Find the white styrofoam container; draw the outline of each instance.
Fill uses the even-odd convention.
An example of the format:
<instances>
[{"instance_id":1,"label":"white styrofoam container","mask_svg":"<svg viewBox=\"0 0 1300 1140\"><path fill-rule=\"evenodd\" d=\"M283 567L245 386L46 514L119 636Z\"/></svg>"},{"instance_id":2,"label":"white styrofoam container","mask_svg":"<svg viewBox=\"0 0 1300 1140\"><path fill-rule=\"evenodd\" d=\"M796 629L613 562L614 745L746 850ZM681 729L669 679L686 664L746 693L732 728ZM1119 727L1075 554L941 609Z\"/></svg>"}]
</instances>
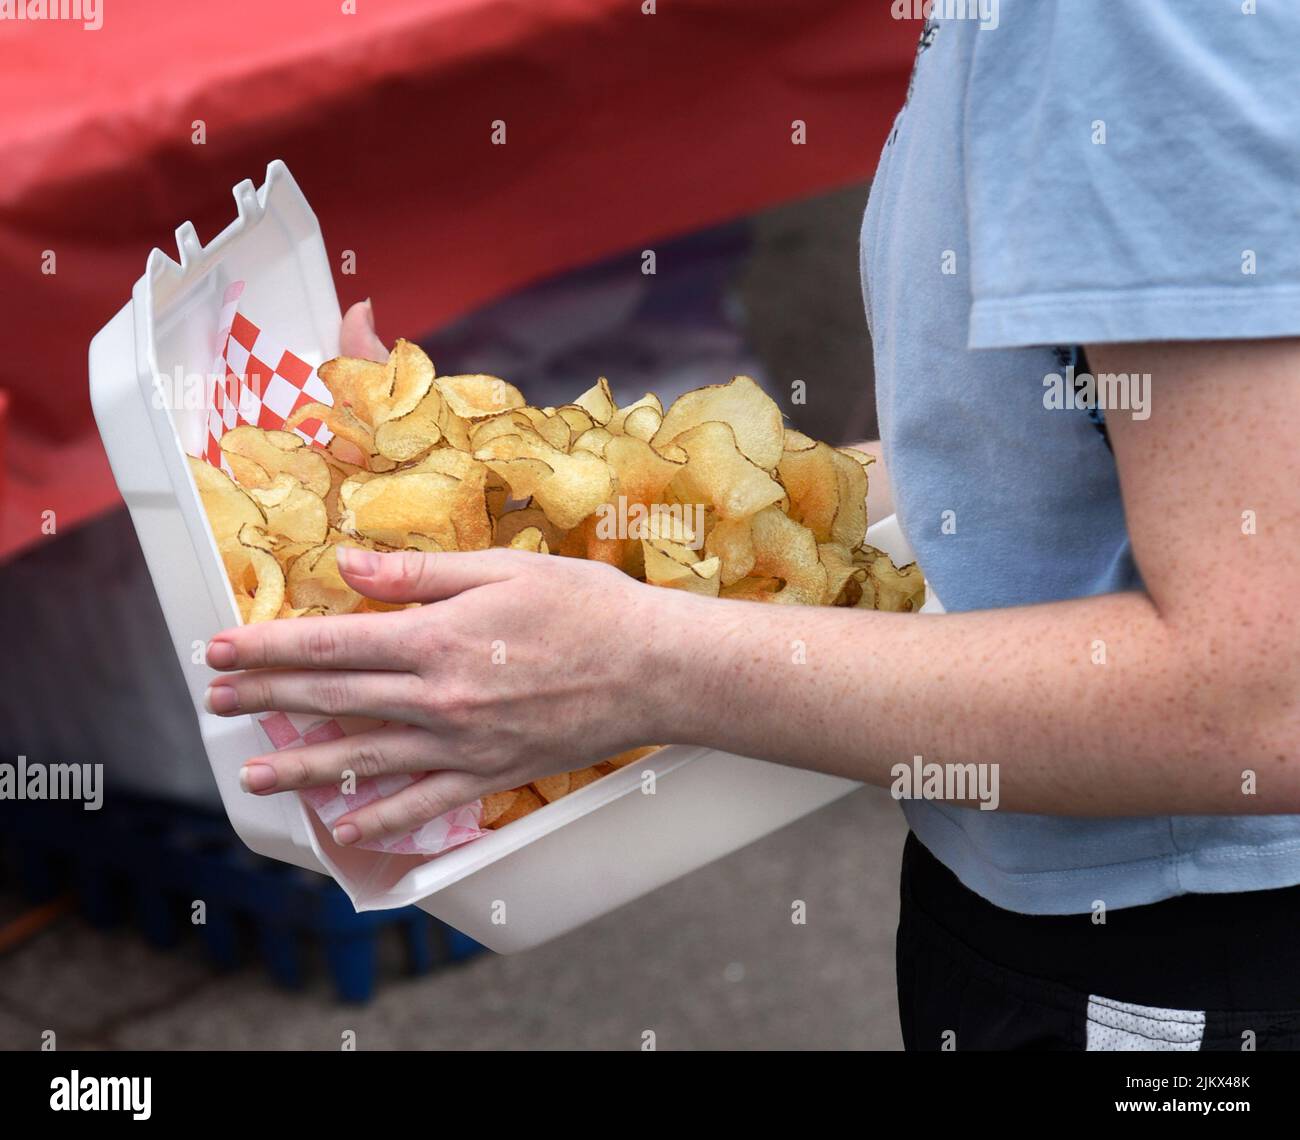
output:
<instances>
[{"instance_id":1,"label":"white styrofoam container","mask_svg":"<svg viewBox=\"0 0 1300 1140\"><path fill-rule=\"evenodd\" d=\"M341 316L318 223L286 166L275 160L260 189L247 180L233 189L239 216L204 248L189 222L177 229L179 264L155 248L128 304L92 339L89 364L92 403L111 467L136 529L184 675L225 811L244 842L258 853L334 876L360 911L415 904L500 953L522 950L558 936L845 795L857 786L853 781L695 747L667 747L507 826L432 860L341 848L296 795L257 797L241 792L236 779L241 762L266 748L252 717L222 718L207 714L201 702L212 673L202 662L206 639L241 620L184 457L202 449L206 409L175 397L177 376L204 377L211 368L221 297L230 282L245 281L240 308L314 366L337 354ZM873 526L867 537L898 560L910 560L910 553L892 517Z\"/></svg>"}]
</instances>

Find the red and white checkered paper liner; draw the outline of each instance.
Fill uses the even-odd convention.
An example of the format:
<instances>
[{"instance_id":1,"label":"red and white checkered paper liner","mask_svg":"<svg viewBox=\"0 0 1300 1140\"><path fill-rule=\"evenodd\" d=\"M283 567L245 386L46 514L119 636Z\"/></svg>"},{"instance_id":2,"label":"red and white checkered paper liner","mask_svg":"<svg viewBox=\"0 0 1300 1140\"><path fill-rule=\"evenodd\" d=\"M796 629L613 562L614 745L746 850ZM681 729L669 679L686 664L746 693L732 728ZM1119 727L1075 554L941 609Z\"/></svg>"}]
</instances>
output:
<instances>
[{"instance_id":1,"label":"red and white checkered paper liner","mask_svg":"<svg viewBox=\"0 0 1300 1140\"><path fill-rule=\"evenodd\" d=\"M211 383L204 456L208 463L229 471L218 444L226 431L244 423L270 430L282 430L291 413L308 402L332 404L332 397L314 368L238 311L244 282L230 284L223 296ZM402 854L436 855L480 837L481 801L477 801L431 820L407 835L357 844L365 849ZM324 719L301 714L275 712L254 718L271 748L277 751L329 741L377 727L378 722L353 718ZM410 786L420 777L397 774L358 781L355 791L346 795L336 787L315 788L298 793L330 830L342 816ZM320 421L308 420L294 431L314 446L323 447L333 435Z\"/></svg>"}]
</instances>

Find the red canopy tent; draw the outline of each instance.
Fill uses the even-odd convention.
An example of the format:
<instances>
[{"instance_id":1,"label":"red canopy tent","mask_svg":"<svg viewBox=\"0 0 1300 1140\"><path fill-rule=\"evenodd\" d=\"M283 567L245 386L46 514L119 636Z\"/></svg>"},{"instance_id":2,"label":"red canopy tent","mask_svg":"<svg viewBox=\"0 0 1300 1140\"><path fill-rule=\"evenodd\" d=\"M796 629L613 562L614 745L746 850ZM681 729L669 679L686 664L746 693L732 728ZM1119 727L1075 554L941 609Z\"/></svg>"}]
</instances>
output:
<instances>
[{"instance_id":1,"label":"red canopy tent","mask_svg":"<svg viewBox=\"0 0 1300 1140\"><path fill-rule=\"evenodd\" d=\"M170 247L175 226L190 218L205 242L234 217L230 187L248 176L259 182L269 158L285 159L320 217L344 302L373 295L384 329L418 335L524 283L603 256L869 176L904 91L918 26L890 18L889 4L842 0L737 4L732 0L361 0L347 5L316 0L232 0L206 5L121 0L104 8L101 31L54 21L0 22L0 287L4 318L0 387L8 392L7 424L0 422L0 557L110 508L118 499L89 409L85 359L90 336L125 302L152 246ZM344 250L355 253L355 276L342 273ZM792 141L794 120L806 123L806 142Z\"/></svg>"}]
</instances>

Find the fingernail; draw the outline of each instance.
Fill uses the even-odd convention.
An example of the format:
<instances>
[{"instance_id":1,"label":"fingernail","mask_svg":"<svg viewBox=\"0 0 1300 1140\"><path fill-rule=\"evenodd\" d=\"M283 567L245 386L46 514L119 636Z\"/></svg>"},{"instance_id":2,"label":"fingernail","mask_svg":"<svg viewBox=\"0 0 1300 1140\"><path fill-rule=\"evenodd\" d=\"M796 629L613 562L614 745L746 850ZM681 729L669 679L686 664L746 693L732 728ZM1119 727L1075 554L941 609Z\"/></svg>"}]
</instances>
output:
<instances>
[{"instance_id":1,"label":"fingernail","mask_svg":"<svg viewBox=\"0 0 1300 1140\"><path fill-rule=\"evenodd\" d=\"M239 780L242 790L248 793L256 793L270 790L277 784L277 777L275 769L268 765L262 764L248 764L241 768L239 774Z\"/></svg>"},{"instance_id":2,"label":"fingernail","mask_svg":"<svg viewBox=\"0 0 1300 1140\"><path fill-rule=\"evenodd\" d=\"M336 557L340 570L360 576L369 577L377 571L379 564L379 555L375 552L362 548L338 547Z\"/></svg>"},{"instance_id":3,"label":"fingernail","mask_svg":"<svg viewBox=\"0 0 1300 1140\"><path fill-rule=\"evenodd\" d=\"M207 661L210 667L218 669L232 668L236 661L236 650L233 644L226 641L215 641L209 644L207 652Z\"/></svg>"},{"instance_id":4,"label":"fingernail","mask_svg":"<svg viewBox=\"0 0 1300 1140\"><path fill-rule=\"evenodd\" d=\"M347 846L356 842L361 836L360 830L352 823L343 823L333 829L333 837L335 842L341 846Z\"/></svg>"},{"instance_id":5,"label":"fingernail","mask_svg":"<svg viewBox=\"0 0 1300 1140\"><path fill-rule=\"evenodd\" d=\"M215 683L208 687L205 698L205 705L208 711L216 715L223 715L236 712L239 707L239 696L232 685Z\"/></svg>"}]
</instances>

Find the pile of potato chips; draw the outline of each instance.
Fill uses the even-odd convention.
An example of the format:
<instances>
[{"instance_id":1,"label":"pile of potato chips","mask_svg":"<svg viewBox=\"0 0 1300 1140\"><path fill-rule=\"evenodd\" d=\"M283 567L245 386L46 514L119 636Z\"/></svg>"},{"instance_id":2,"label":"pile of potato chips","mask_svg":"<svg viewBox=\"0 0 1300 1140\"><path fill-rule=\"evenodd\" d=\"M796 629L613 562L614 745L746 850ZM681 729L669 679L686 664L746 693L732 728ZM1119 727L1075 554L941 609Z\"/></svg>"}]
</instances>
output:
<instances>
[{"instance_id":1,"label":"pile of potato chips","mask_svg":"<svg viewBox=\"0 0 1300 1140\"><path fill-rule=\"evenodd\" d=\"M468 551L497 546L604 561L649 584L711 596L781 604L832 605L892 611L918 610L924 599L924 579L915 563L901 568L865 541L868 454L831 447L785 427L779 407L748 376L684 394L665 411L653 394L619 409L604 378L565 407L537 409L506 381L486 375L438 376L419 346L399 340L386 363L338 357L317 370L335 403L305 405L286 424L287 430L316 419L334 433L327 447L310 446L296 433L240 425L219 441L235 480L201 460L191 459L191 468L244 621L394 609L352 591L338 571L335 555L340 543L377 550ZM483 826L499 827L653 750L636 749L600 764L485 798Z\"/></svg>"}]
</instances>

